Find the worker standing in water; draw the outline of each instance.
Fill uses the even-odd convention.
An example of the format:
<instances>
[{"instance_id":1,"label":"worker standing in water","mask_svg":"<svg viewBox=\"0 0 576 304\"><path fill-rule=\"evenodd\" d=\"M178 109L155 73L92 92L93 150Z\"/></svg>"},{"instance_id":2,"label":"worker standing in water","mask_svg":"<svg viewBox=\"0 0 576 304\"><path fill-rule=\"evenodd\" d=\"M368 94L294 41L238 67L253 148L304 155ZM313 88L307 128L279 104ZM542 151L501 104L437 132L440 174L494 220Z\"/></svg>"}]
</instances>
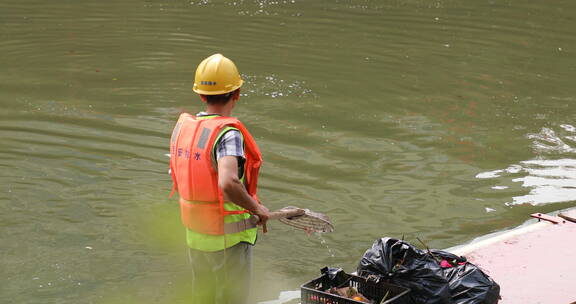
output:
<instances>
[{"instance_id":1,"label":"worker standing in water","mask_svg":"<svg viewBox=\"0 0 576 304\"><path fill-rule=\"evenodd\" d=\"M256 243L257 233L256 224L262 226L265 234L269 211L259 201L256 195L259 169L262 161L261 154L253 137L239 120L231 116L232 111L240 97L240 88L243 82L235 65L231 60L220 54L215 54L202 61L197 68L193 89L206 104L206 110L195 115L185 113L181 114L172 134L170 145L170 168L174 186L173 191L178 190L182 222L186 228L186 235L193 275L193 304L233 304L246 303L250 284L252 257L252 246ZM257 216L258 221L255 225L253 215Z\"/></svg>"}]
</instances>

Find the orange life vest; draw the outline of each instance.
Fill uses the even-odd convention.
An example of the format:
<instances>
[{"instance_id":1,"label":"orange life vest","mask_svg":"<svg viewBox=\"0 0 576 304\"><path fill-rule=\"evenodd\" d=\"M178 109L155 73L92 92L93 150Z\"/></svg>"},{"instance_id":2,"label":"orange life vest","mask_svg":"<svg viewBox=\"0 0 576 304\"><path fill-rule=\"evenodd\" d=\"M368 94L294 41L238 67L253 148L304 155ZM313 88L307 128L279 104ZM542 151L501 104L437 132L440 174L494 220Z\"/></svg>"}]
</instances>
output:
<instances>
[{"instance_id":1,"label":"orange life vest","mask_svg":"<svg viewBox=\"0 0 576 304\"><path fill-rule=\"evenodd\" d=\"M180 196L181 219L183 224L191 230L201 233L215 235L224 235L224 219L226 215L245 213L249 210L237 211L225 211L224 206L224 199L222 191L218 185L218 175L216 170L213 149L218 136L223 128L228 126L236 128L242 133L244 140L244 149L246 161L244 165L244 183L248 194L258 201L256 197L258 174L262 161L261 153L254 139L245 127L238 119L231 117L217 117L206 119L185 113L182 113L173 131L170 144L170 162L171 174L174 185Z\"/></svg>"}]
</instances>

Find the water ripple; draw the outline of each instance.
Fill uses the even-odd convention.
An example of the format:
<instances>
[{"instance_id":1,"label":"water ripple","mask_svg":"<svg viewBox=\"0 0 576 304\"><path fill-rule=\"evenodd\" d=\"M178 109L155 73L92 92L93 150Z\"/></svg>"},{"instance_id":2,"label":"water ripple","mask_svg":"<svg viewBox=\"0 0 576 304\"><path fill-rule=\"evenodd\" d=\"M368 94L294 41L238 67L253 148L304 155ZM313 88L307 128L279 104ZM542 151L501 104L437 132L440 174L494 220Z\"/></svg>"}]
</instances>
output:
<instances>
[{"instance_id":1,"label":"water ripple","mask_svg":"<svg viewBox=\"0 0 576 304\"><path fill-rule=\"evenodd\" d=\"M495 179L502 180L508 177L521 176L512 179L513 182L521 183L522 187L530 188L530 192L526 195L514 196L512 202L506 204L510 206L524 204L539 205L566 202L576 201L576 159L566 158L554 159L555 154L564 156L568 153L576 153L576 148L573 147L566 143L566 139L572 139L576 131L574 126L567 124L561 124L560 127L564 132L560 135L550 128L543 128L539 133L526 135L528 138L533 140L533 148L540 156L536 159L529 160L512 165L505 169L483 172L476 175L477 178L486 179ZM507 189L496 186L498 190Z\"/></svg>"}]
</instances>

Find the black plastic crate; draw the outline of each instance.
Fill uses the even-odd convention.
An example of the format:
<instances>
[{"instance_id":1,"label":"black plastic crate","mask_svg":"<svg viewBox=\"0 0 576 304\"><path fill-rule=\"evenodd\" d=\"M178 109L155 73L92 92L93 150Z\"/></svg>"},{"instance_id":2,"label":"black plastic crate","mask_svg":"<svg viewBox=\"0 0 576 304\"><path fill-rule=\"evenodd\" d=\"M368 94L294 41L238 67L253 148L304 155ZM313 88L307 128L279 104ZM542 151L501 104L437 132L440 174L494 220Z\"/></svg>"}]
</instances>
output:
<instances>
[{"instance_id":1,"label":"black plastic crate","mask_svg":"<svg viewBox=\"0 0 576 304\"><path fill-rule=\"evenodd\" d=\"M349 277L344 285L338 287L353 287L366 297L378 304L413 304L409 294L410 289L387 283L382 281L376 282L370 279L349 274L345 274ZM301 286L301 304L356 304L365 302L358 301L342 297L328 292L329 287L331 287L329 278L325 275L320 277L306 283ZM381 302L385 295L387 295L387 301Z\"/></svg>"}]
</instances>

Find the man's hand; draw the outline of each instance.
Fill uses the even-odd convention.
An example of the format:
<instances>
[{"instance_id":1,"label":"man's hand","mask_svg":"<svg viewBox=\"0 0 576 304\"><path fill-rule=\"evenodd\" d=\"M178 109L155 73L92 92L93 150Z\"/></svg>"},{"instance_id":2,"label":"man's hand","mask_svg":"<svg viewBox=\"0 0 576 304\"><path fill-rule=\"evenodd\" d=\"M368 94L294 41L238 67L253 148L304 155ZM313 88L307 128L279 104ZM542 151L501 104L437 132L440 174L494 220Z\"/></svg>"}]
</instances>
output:
<instances>
[{"instance_id":1,"label":"man's hand","mask_svg":"<svg viewBox=\"0 0 576 304\"><path fill-rule=\"evenodd\" d=\"M263 233L267 233L267 225L266 225L269 218L269 212L268 208L261 204L258 204L258 206L256 210L252 212L254 215L258 216L259 220L258 224L256 225L261 225L263 229Z\"/></svg>"}]
</instances>

